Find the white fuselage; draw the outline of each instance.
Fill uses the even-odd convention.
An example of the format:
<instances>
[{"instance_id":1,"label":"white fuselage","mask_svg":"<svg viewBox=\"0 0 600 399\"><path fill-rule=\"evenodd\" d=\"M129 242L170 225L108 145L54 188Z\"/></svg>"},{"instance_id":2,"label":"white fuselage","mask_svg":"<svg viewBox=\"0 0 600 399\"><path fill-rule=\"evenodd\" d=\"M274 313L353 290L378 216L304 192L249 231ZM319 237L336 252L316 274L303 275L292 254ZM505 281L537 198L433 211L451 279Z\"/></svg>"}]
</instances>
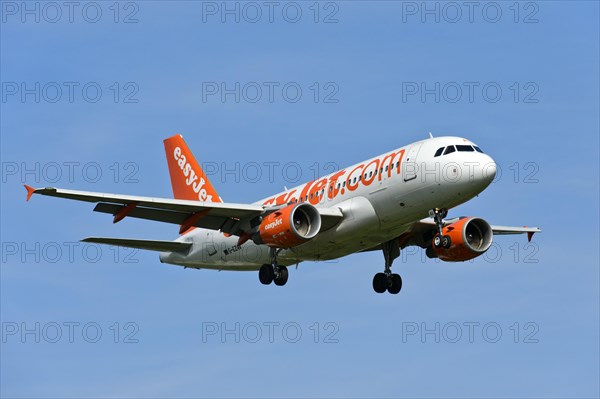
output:
<instances>
[{"instance_id":1,"label":"white fuselage","mask_svg":"<svg viewBox=\"0 0 600 399\"><path fill-rule=\"evenodd\" d=\"M348 167L339 171L256 202L257 204L274 205L300 201L310 203L318 208L338 207L344 216L338 224L318 234L316 238L296 247L282 250L276 255L280 265L288 265L307 260L329 260L370 248L395 238L409 229L412 224L428 216L429 209L438 208L451 208L469 200L484 190L495 177L496 166L492 158L478 151L458 151L433 157L437 150L450 145L475 146L471 141L458 137L438 137L417 142ZM196 228L181 236L177 241L192 242L193 246L188 254L170 253L161 253L160 258L162 262L197 268L205 268L223 270L258 270L261 265L270 263L269 247L248 241L241 246L237 245L239 237L225 235L218 231Z\"/></svg>"}]
</instances>

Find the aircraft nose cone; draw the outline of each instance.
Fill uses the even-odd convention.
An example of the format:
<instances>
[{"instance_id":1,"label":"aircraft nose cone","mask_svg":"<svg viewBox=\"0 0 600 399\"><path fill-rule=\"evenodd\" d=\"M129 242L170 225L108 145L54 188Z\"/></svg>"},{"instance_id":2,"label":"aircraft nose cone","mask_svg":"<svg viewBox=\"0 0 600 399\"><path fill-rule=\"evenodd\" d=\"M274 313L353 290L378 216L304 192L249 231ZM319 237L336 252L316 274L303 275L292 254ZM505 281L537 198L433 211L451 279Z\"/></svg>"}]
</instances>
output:
<instances>
[{"instance_id":1,"label":"aircraft nose cone","mask_svg":"<svg viewBox=\"0 0 600 399\"><path fill-rule=\"evenodd\" d=\"M486 155L486 160L484 161L482 173L483 175L483 180L488 184L492 182L496 176L497 170L496 164L492 158Z\"/></svg>"}]
</instances>

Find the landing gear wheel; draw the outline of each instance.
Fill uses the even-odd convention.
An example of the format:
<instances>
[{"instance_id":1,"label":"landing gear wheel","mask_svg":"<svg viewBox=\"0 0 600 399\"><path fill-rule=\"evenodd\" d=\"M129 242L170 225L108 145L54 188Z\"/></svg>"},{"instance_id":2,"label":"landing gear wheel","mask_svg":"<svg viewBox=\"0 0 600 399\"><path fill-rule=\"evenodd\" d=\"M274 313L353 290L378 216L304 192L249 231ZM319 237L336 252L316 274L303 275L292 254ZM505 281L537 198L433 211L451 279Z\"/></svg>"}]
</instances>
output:
<instances>
[{"instance_id":1,"label":"landing gear wheel","mask_svg":"<svg viewBox=\"0 0 600 399\"><path fill-rule=\"evenodd\" d=\"M378 273L374 276L373 281L373 287L374 291L378 293L382 293L385 292L389 285L388 277L383 273Z\"/></svg>"},{"instance_id":2,"label":"landing gear wheel","mask_svg":"<svg viewBox=\"0 0 600 399\"><path fill-rule=\"evenodd\" d=\"M400 291L402 287L402 280L400 275L398 274L392 274L390 277L391 283L388 287L387 289L390 294L398 294Z\"/></svg>"},{"instance_id":3,"label":"landing gear wheel","mask_svg":"<svg viewBox=\"0 0 600 399\"><path fill-rule=\"evenodd\" d=\"M434 247L439 248L443 247L442 246L442 238L438 233L433 239L433 243Z\"/></svg>"},{"instance_id":4,"label":"landing gear wheel","mask_svg":"<svg viewBox=\"0 0 600 399\"><path fill-rule=\"evenodd\" d=\"M434 249L430 247L428 247L425 252L427 257L431 259L436 258L437 258L437 256Z\"/></svg>"},{"instance_id":5,"label":"landing gear wheel","mask_svg":"<svg viewBox=\"0 0 600 399\"><path fill-rule=\"evenodd\" d=\"M451 240L450 236L446 235L443 235L441 239L441 246L446 249L450 248L451 244Z\"/></svg>"},{"instance_id":6,"label":"landing gear wheel","mask_svg":"<svg viewBox=\"0 0 600 399\"><path fill-rule=\"evenodd\" d=\"M274 270L272 266L268 264L263 264L259 270L259 279L262 284L267 285L271 284L273 282L275 275Z\"/></svg>"},{"instance_id":7,"label":"landing gear wheel","mask_svg":"<svg viewBox=\"0 0 600 399\"><path fill-rule=\"evenodd\" d=\"M280 286L282 286L286 284L288 280L288 271L287 267L283 266L279 266L275 276L274 281L275 285Z\"/></svg>"}]
</instances>

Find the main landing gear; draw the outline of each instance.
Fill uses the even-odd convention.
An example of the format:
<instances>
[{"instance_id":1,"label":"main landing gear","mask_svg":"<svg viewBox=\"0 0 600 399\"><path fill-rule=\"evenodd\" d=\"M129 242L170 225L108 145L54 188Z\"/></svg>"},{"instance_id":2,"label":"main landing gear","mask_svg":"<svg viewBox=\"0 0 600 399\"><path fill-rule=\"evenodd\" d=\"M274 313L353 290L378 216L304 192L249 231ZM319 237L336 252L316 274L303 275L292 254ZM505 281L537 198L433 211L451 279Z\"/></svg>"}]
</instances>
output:
<instances>
[{"instance_id":1,"label":"main landing gear","mask_svg":"<svg viewBox=\"0 0 600 399\"><path fill-rule=\"evenodd\" d=\"M271 284L273 282L278 286L282 286L286 284L288 280L288 270L286 266L282 266L278 265L276 258L277 252L275 248L271 248L271 264L263 264L259 270L259 279L262 284L267 285Z\"/></svg>"},{"instance_id":2,"label":"main landing gear","mask_svg":"<svg viewBox=\"0 0 600 399\"><path fill-rule=\"evenodd\" d=\"M443 235L443 220L447 215L447 209L443 208L436 208L429 211L429 215L433 218L436 225L437 232L433 239L433 246L437 248L443 248L448 249L451 245L451 238L447 235Z\"/></svg>"},{"instance_id":3,"label":"main landing gear","mask_svg":"<svg viewBox=\"0 0 600 399\"><path fill-rule=\"evenodd\" d=\"M377 273L373 279L373 288L375 292L380 293L387 291L392 294L397 294L401 291L402 285L402 280L400 276L391 272L391 267L394 260L400 256L400 246L397 238L382 244L382 248L385 260L385 269L383 273ZM436 208L429 211L430 216L434 219L436 226L436 233L433 239L433 245L437 248L449 248L451 245L451 238L447 235L443 235L443 220L447 215L447 209L443 208Z\"/></svg>"},{"instance_id":4,"label":"main landing gear","mask_svg":"<svg viewBox=\"0 0 600 399\"><path fill-rule=\"evenodd\" d=\"M398 240L396 239L383 243L382 245L385 261L385 269L383 273L377 273L373 279L373 288L375 292L380 293L387 291L392 294L398 294L402 287L402 280L399 274L395 274L391 272L391 267L394 259L396 259L400 254L400 250Z\"/></svg>"}]
</instances>

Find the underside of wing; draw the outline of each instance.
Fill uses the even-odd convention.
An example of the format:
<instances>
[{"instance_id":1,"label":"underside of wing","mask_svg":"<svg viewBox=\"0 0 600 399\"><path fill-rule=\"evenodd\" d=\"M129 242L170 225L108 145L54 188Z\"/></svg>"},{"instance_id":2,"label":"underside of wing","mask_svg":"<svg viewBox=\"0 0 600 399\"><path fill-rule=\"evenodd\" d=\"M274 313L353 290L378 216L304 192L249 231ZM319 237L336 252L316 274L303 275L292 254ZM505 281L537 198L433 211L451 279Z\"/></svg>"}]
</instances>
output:
<instances>
[{"instance_id":1,"label":"underside of wing","mask_svg":"<svg viewBox=\"0 0 600 399\"><path fill-rule=\"evenodd\" d=\"M118 246L132 248L165 252L184 252L188 251L192 244L188 243L173 241L149 240L117 238L94 237L90 237L80 240L83 242L94 243Z\"/></svg>"},{"instance_id":2,"label":"underside of wing","mask_svg":"<svg viewBox=\"0 0 600 399\"><path fill-rule=\"evenodd\" d=\"M531 234L542 231L539 228L535 227L529 227L525 226L521 227L501 226L491 225L494 235L501 235L524 234L526 233Z\"/></svg>"}]
</instances>

